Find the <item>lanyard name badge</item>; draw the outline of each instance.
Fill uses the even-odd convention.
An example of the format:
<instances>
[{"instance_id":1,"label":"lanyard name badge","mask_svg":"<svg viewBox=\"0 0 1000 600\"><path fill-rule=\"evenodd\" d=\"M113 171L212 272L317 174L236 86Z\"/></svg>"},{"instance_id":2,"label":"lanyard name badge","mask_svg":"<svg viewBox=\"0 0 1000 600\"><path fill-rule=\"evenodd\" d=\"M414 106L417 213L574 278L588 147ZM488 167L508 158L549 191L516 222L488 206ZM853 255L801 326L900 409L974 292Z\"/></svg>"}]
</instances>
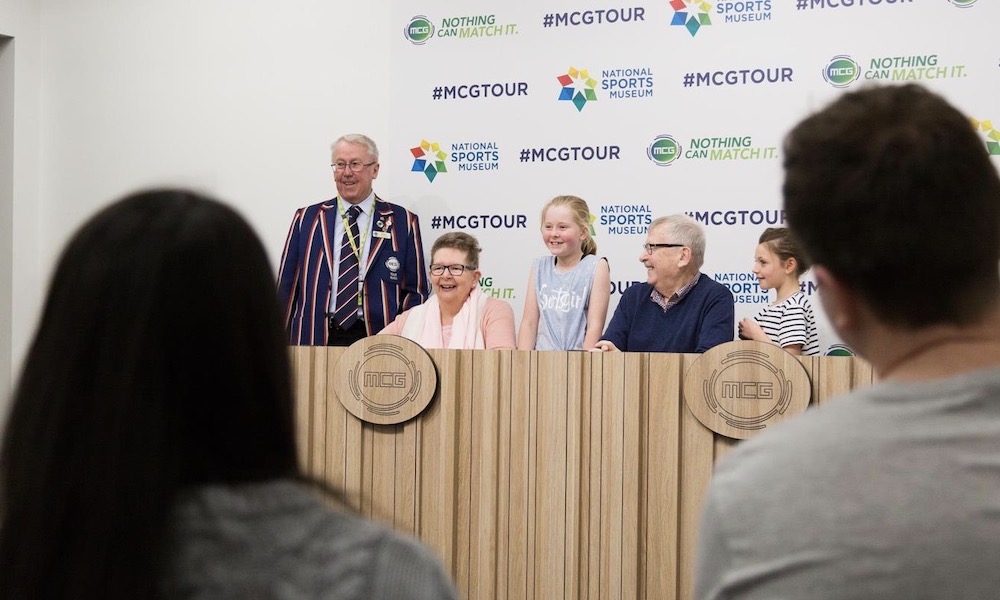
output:
<instances>
[{"instance_id":1,"label":"lanyard name badge","mask_svg":"<svg viewBox=\"0 0 1000 600\"><path fill-rule=\"evenodd\" d=\"M359 233L359 238L357 241L352 234L350 224L346 217L346 211L344 207L344 202L338 201L338 211L348 239L351 249L357 260L359 269L357 303L359 308L363 305L364 283L364 272L367 266L362 264L362 254L360 246L362 240L366 240L371 230L372 219L369 218L363 235Z\"/></svg>"}]
</instances>

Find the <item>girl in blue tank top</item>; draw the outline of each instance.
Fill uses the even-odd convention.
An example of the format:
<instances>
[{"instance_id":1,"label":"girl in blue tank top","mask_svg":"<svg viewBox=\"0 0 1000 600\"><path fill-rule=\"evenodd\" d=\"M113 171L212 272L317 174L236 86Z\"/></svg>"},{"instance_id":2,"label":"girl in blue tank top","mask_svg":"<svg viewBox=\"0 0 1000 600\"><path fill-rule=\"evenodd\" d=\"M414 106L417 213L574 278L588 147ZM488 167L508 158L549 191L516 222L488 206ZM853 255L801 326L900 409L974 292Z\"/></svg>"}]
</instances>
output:
<instances>
[{"instance_id":1,"label":"girl in blue tank top","mask_svg":"<svg viewBox=\"0 0 1000 600\"><path fill-rule=\"evenodd\" d=\"M534 260L530 272L524 309L518 335L518 350L573 350L590 349L599 340L605 325L610 296L610 274L607 260L596 256L596 243L590 232L590 211L585 201L578 197L566 195L553 198L541 211L541 238L551 254Z\"/></svg>"}]
</instances>

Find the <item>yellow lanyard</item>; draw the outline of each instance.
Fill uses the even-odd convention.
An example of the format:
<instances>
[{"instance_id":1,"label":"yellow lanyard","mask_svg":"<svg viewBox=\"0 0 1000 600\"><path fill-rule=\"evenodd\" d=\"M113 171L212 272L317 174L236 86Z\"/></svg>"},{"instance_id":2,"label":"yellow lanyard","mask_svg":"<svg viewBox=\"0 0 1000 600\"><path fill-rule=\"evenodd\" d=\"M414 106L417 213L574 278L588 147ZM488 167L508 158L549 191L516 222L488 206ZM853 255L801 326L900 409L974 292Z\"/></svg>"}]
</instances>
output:
<instances>
[{"instance_id":1,"label":"yellow lanyard","mask_svg":"<svg viewBox=\"0 0 1000 600\"><path fill-rule=\"evenodd\" d=\"M372 218L368 219L365 232L363 236L359 233L359 239L356 241L351 231L350 223L346 216L346 211L344 207L344 202L338 197L338 211L353 253L357 259L359 268L358 287L358 306L362 306L363 288L362 254L360 245L368 236L371 230ZM360 210L363 214L363 209Z\"/></svg>"}]
</instances>

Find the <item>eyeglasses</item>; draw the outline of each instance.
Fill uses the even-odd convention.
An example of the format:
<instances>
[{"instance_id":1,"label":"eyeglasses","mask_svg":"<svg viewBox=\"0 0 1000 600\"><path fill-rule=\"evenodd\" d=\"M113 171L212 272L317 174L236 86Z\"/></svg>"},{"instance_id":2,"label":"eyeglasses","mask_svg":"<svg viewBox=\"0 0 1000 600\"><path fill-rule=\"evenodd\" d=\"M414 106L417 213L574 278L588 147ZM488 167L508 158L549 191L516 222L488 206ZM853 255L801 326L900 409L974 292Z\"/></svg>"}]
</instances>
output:
<instances>
[{"instance_id":1,"label":"eyeglasses","mask_svg":"<svg viewBox=\"0 0 1000 600\"><path fill-rule=\"evenodd\" d=\"M448 265L438 264L431 264L429 270L432 275L439 276L443 275L446 269L447 269L451 276L456 277L463 275L466 270L474 271L476 267L467 265L457 264Z\"/></svg>"},{"instance_id":2,"label":"eyeglasses","mask_svg":"<svg viewBox=\"0 0 1000 600\"><path fill-rule=\"evenodd\" d=\"M367 163L363 163L359 161L353 161L349 163L341 162L332 163L331 165L336 172L342 172L346 170L356 173L367 167L374 165L378 161L374 161Z\"/></svg>"},{"instance_id":3,"label":"eyeglasses","mask_svg":"<svg viewBox=\"0 0 1000 600\"><path fill-rule=\"evenodd\" d=\"M685 244L665 243L646 243L642 246L645 253L651 254L653 250L660 248L668 248L685 247Z\"/></svg>"}]
</instances>

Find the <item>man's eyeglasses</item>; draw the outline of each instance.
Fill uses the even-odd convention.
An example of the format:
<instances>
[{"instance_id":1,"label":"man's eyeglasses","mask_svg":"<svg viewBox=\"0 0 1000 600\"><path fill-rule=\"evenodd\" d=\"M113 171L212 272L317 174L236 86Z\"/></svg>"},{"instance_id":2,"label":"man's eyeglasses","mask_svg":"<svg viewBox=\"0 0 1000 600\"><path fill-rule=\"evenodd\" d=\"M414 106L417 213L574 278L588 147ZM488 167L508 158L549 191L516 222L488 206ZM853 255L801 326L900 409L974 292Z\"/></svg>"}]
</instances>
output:
<instances>
[{"instance_id":1,"label":"man's eyeglasses","mask_svg":"<svg viewBox=\"0 0 1000 600\"><path fill-rule=\"evenodd\" d=\"M336 172L342 172L346 170L356 173L367 167L374 165L378 161L374 161L367 163L363 163L359 161L353 161L349 163L345 162L340 162L332 163L331 165Z\"/></svg>"},{"instance_id":2,"label":"man's eyeglasses","mask_svg":"<svg viewBox=\"0 0 1000 600\"><path fill-rule=\"evenodd\" d=\"M685 247L685 244L665 243L646 243L642 246L645 253L651 254L653 250L660 248L666 248Z\"/></svg>"},{"instance_id":3,"label":"man's eyeglasses","mask_svg":"<svg viewBox=\"0 0 1000 600\"><path fill-rule=\"evenodd\" d=\"M432 275L439 276L443 275L446 269L447 269L451 276L456 277L463 275L466 270L474 271L476 267L467 265L457 264L448 265L438 264L431 264L429 270Z\"/></svg>"}]
</instances>

